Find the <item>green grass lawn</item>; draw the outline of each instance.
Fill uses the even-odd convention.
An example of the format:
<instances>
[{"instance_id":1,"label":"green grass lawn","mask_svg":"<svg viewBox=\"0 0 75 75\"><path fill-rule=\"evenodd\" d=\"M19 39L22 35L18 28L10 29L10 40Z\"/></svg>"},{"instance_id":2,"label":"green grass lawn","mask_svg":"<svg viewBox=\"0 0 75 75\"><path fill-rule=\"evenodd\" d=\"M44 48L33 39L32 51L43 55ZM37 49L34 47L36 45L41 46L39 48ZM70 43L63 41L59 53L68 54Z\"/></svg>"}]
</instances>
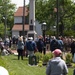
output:
<instances>
[{"instance_id":1,"label":"green grass lawn","mask_svg":"<svg viewBox=\"0 0 75 75\"><path fill-rule=\"evenodd\" d=\"M17 56L11 55L7 56L1 56L0 59L0 66L1 66L5 67L8 71L10 75L47 75L45 74L46 68L45 66L40 67L38 66L29 66L28 64L28 60L25 56L24 59L25 60L17 60ZM69 68L69 72L68 75L73 75L73 68Z\"/></svg>"}]
</instances>

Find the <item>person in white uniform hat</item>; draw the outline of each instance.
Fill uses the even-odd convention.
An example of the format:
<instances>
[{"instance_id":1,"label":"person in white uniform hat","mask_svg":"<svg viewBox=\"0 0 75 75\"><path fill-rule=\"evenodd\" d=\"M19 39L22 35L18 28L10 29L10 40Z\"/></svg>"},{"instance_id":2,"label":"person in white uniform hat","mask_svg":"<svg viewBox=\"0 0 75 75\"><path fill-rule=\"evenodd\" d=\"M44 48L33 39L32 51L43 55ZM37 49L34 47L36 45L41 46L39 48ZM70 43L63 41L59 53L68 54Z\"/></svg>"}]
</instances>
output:
<instances>
[{"instance_id":1,"label":"person in white uniform hat","mask_svg":"<svg viewBox=\"0 0 75 75\"><path fill-rule=\"evenodd\" d=\"M5 67L0 66L0 75L9 75L8 71L4 68Z\"/></svg>"}]
</instances>

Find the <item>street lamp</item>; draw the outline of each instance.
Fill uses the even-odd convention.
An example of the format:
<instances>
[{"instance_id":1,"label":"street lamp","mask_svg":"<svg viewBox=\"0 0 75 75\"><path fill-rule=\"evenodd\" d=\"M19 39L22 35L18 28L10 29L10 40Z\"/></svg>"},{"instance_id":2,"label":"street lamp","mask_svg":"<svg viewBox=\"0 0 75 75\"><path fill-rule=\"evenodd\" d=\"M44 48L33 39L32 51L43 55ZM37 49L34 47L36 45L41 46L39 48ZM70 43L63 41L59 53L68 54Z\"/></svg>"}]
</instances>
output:
<instances>
[{"instance_id":1,"label":"street lamp","mask_svg":"<svg viewBox=\"0 0 75 75\"><path fill-rule=\"evenodd\" d=\"M43 22L41 28L43 32L43 38L44 40L43 39L44 43L44 54L46 54L46 48L45 37L46 25L45 21L44 24Z\"/></svg>"},{"instance_id":2,"label":"street lamp","mask_svg":"<svg viewBox=\"0 0 75 75\"><path fill-rule=\"evenodd\" d=\"M56 8L54 8L54 12L56 13L56 27L57 35L57 39L59 36L59 0L56 0Z\"/></svg>"}]
</instances>

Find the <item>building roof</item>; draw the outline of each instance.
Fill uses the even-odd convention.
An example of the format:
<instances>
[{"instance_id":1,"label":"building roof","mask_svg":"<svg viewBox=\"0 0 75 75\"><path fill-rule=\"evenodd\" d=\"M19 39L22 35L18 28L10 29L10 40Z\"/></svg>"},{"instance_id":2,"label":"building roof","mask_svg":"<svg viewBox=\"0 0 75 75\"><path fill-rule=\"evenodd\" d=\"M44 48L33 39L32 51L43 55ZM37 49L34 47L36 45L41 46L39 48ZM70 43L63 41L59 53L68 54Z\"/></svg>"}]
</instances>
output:
<instances>
[{"instance_id":1,"label":"building roof","mask_svg":"<svg viewBox=\"0 0 75 75\"><path fill-rule=\"evenodd\" d=\"M23 7L19 7L15 13L14 12L14 16L23 16ZM27 7L25 7L25 16L27 16L29 12Z\"/></svg>"},{"instance_id":2,"label":"building roof","mask_svg":"<svg viewBox=\"0 0 75 75\"><path fill-rule=\"evenodd\" d=\"M23 29L23 25L21 24L15 24L12 29L13 32L13 30L16 31L22 31ZM30 25L26 24L24 26L24 31L28 31L29 30L29 26Z\"/></svg>"}]
</instances>

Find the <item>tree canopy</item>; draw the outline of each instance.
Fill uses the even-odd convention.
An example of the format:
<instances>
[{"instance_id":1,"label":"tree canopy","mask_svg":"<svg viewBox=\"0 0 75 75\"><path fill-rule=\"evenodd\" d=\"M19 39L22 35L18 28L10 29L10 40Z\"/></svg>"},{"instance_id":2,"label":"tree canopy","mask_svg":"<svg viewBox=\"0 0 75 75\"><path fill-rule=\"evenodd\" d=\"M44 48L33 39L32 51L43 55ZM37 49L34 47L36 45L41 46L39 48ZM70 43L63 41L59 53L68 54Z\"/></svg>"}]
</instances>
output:
<instances>
[{"instance_id":1,"label":"tree canopy","mask_svg":"<svg viewBox=\"0 0 75 75\"><path fill-rule=\"evenodd\" d=\"M62 35L65 31L70 30L68 31L73 30L75 29L73 29L75 26L75 3L71 0L58 0L58 20L59 24L58 22L59 28L59 35ZM57 0L36 0L36 4L35 2L36 6L36 12L35 10L36 14L36 20L37 20L41 23L46 22L47 24L48 31L49 29L50 31L50 27L55 26L57 26L57 22L56 24L57 18Z\"/></svg>"},{"instance_id":2,"label":"tree canopy","mask_svg":"<svg viewBox=\"0 0 75 75\"><path fill-rule=\"evenodd\" d=\"M11 29L14 23L13 18L14 18L14 14L16 7L16 5L11 3L11 0L0 0L0 24L1 22L0 26L1 25L3 24L5 28L3 29L6 30L4 29L8 30L8 28L11 32ZM1 31L1 27L0 28ZM7 28L6 29L6 27L7 27ZM1 32L0 33L1 35Z\"/></svg>"}]
</instances>

